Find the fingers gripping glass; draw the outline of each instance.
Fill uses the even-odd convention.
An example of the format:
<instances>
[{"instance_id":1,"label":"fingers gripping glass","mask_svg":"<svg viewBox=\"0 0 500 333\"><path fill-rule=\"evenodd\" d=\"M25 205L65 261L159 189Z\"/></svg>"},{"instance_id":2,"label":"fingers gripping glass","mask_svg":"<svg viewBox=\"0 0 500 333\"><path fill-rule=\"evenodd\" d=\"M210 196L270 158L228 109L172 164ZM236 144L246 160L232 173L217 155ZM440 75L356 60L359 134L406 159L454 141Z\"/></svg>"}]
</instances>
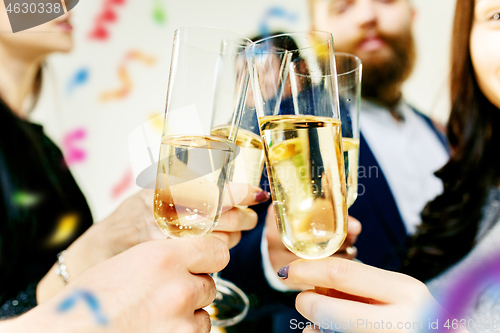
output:
<instances>
[{"instance_id":1,"label":"fingers gripping glass","mask_svg":"<svg viewBox=\"0 0 500 333\"><path fill-rule=\"evenodd\" d=\"M239 152L236 142L248 83L248 74L244 49L251 41L227 30L204 27L188 27L176 30L175 34L167 97L166 113L158 165L154 203L154 212L157 223L161 230L171 238L203 236L213 231L223 211L233 207L223 205L232 168L232 164ZM212 325L217 326L226 326L236 323L246 315L249 303L247 298L241 290L228 281L220 281L214 276L218 289L216 302L207 309L212 315Z\"/></svg>"}]
</instances>

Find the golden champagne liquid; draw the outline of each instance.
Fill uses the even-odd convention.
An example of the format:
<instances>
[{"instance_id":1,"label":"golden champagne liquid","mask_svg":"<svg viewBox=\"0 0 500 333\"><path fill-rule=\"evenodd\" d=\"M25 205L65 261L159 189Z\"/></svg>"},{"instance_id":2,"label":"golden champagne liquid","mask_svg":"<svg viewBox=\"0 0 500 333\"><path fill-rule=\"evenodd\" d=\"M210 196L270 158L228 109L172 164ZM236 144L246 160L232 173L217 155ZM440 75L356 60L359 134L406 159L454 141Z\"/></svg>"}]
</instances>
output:
<instances>
[{"instance_id":1,"label":"golden champagne liquid","mask_svg":"<svg viewBox=\"0 0 500 333\"><path fill-rule=\"evenodd\" d=\"M344 172L344 162L341 141L341 128L339 120L323 117L295 115L285 116L267 116L259 120L266 153L268 172L270 178L273 203L281 238L286 247L298 256L308 259L316 259L330 256L340 248L347 234L346 184Z\"/></svg>"},{"instance_id":2,"label":"golden champagne liquid","mask_svg":"<svg viewBox=\"0 0 500 333\"><path fill-rule=\"evenodd\" d=\"M221 213L224 190L228 175L229 166L234 150L234 144L224 138L209 136L164 136L161 143L154 201L154 214L158 225L165 234L173 238L202 236L212 231L218 221Z\"/></svg>"},{"instance_id":3,"label":"golden champagne liquid","mask_svg":"<svg viewBox=\"0 0 500 333\"><path fill-rule=\"evenodd\" d=\"M355 201L358 195L357 186L358 188L358 175L359 153L359 139L347 138L342 138L343 145L344 157L346 169L347 193L347 207L349 208Z\"/></svg>"},{"instance_id":4,"label":"golden champagne liquid","mask_svg":"<svg viewBox=\"0 0 500 333\"><path fill-rule=\"evenodd\" d=\"M259 187L264 163L264 158L263 145L260 137L252 132L244 129L240 128L237 135L236 144L239 148L238 154L234 160L234 167L231 182L248 184ZM211 135L223 137L228 137L231 125L224 125L212 128Z\"/></svg>"}]
</instances>

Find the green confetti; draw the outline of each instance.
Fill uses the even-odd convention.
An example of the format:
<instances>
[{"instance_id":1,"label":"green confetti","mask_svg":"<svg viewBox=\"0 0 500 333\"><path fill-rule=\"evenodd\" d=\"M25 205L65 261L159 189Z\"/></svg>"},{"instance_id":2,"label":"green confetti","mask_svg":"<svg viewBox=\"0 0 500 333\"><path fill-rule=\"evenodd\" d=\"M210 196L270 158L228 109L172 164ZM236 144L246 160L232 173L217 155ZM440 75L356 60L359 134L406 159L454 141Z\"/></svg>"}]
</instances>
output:
<instances>
[{"instance_id":1,"label":"green confetti","mask_svg":"<svg viewBox=\"0 0 500 333\"><path fill-rule=\"evenodd\" d=\"M165 10L160 6L162 5L157 4L153 12L153 18L157 23L162 24L166 22L166 18L167 19Z\"/></svg>"},{"instance_id":2,"label":"green confetti","mask_svg":"<svg viewBox=\"0 0 500 333\"><path fill-rule=\"evenodd\" d=\"M11 200L12 204L20 206L30 207L36 204L40 201L40 196L26 192L17 192L12 196Z\"/></svg>"}]
</instances>

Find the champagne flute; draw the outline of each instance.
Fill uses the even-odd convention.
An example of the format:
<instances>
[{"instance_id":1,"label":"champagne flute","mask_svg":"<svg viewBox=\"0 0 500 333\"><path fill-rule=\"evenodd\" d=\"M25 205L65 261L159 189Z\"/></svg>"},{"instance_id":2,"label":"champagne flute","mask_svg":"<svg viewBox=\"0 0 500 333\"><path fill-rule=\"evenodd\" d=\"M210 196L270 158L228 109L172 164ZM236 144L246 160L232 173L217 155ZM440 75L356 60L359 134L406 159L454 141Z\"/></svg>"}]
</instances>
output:
<instances>
[{"instance_id":1,"label":"champagne flute","mask_svg":"<svg viewBox=\"0 0 500 333\"><path fill-rule=\"evenodd\" d=\"M154 213L158 226L168 237L201 237L213 231L224 209L231 209L222 205L234 160L238 153L237 143L238 131L248 84L248 76L247 67L240 64L246 64L244 48L252 41L227 30L204 27L187 27L176 30L175 34L167 97L165 120L159 158L154 203ZM241 290L228 281L219 281L214 277L218 291L215 303L206 310L213 312L211 317L213 326L225 326L236 322L245 316L249 305L248 299ZM213 131L220 126L224 127L225 131Z\"/></svg>"},{"instance_id":2,"label":"champagne flute","mask_svg":"<svg viewBox=\"0 0 500 333\"><path fill-rule=\"evenodd\" d=\"M306 33L281 34L258 41L247 48L249 68L262 138L264 146L274 208L279 233L284 244L290 251L305 259L317 259L330 256L339 249L347 235L347 223L346 186L339 105L332 34L324 32L308 32Z\"/></svg>"},{"instance_id":3,"label":"champagne flute","mask_svg":"<svg viewBox=\"0 0 500 333\"><path fill-rule=\"evenodd\" d=\"M347 186L347 207L349 208L356 200L358 193L358 175L360 134L359 123L360 102L361 88L362 64L360 59L353 54L335 52L335 57L339 96L340 114L342 126L342 138L344 154L345 167Z\"/></svg>"}]
</instances>

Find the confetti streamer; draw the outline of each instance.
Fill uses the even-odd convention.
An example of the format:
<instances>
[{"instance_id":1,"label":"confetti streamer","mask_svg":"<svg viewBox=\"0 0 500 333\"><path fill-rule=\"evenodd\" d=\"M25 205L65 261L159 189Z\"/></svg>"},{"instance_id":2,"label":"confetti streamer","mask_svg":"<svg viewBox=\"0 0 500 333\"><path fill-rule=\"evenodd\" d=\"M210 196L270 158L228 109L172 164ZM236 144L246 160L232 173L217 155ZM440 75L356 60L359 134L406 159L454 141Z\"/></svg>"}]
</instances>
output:
<instances>
[{"instance_id":1,"label":"confetti streamer","mask_svg":"<svg viewBox=\"0 0 500 333\"><path fill-rule=\"evenodd\" d=\"M53 233L45 243L45 246L50 247L54 247L62 244L68 241L74 235L79 223L79 218L78 214L67 214L62 217L58 222L56 228Z\"/></svg>"},{"instance_id":2,"label":"confetti streamer","mask_svg":"<svg viewBox=\"0 0 500 333\"><path fill-rule=\"evenodd\" d=\"M89 69L84 67L80 69L76 71L76 72L69 81L67 85L67 90L68 94L71 94L76 88L85 84L89 79Z\"/></svg>"},{"instance_id":3,"label":"confetti streamer","mask_svg":"<svg viewBox=\"0 0 500 333\"><path fill-rule=\"evenodd\" d=\"M436 299L443 306L438 309L428 309L434 315L439 314L438 318L439 322L445 323L448 318L449 321L449 313L457 318L466 318L467 311L471 306L475 306L475 297L480 293L487 289L487 290L493 298L500 296L500 254L493 251L489 258L479 261L459 278L452 282L451 286L442 297ZM450 332L442 323L437 332Z\"/></svg>"},{"instance_id":4,"label":"confetti streamer","mask_svg":"<svg viewBox=\"0 0 500 333\"><path fill-rule=\"evenodd\" d=\"M110 35L108 27L105 25L115 24L118 20L118 16L117 12L116 7L120 6L124 6L127 2L124 0L104 0L103 3L102 10L97 15L94 20L94 25L88 36L92 40L104 41L109 39Z\"/></svg>"},{"instance_id":5,"label":"confetti streamer","mask_svg":"<svg viewBox=\"0 0 500 333\"><path fill-rule=\"evenodd\" d=\"M81 141L86 138L87 133L84 128L79 128L66 134L63 139L62 146L65 158L65 161L68 166L85 161L87 155L85 151L79 148L74 146L75 142Z\"/></svg>"},{"instance_id":6,"label":"confetti streamer","mask_svg":"<svg viewBox=\"0 0 500 333\"><path fill-rule=\"evenodd\" d=\"M102 312L98 299L89 291L85 290L76 290L68 297L61 302L57 308L58 313L63 313L67 312L77 305L79 298L86 303L92 314L97 323L103 326L108 324L108 320L106 316Z\"/></svg>"},{"instance_id":7,"label":"confetti streamer","mask_svg":"<svg viewBox=\"0 0 500 333\"><path fill-rule=\"evenodd\" d=\"M122 178L119 183L118 183L113 187L111 195L112 199L116 200L117 199L128 189L131 187L134 182L133 179L133 173L131 169L129 168L122 177Z\"/></svg>"},{"instance_id":8,"label":"confetti streamer","mask_svg":"<svg viewBox=\"0 0 500 333\"><path fill-rule=\"evenodd\" d=\"M295 23L298 18L298 14L289 12L285 9L280 7L270 7L266 12L262 19L261 19L259 27L259 31L262 36L266 36L270 34L270 28L269 23L272 18L281 18L291 23Z\"/></svg>"},{"instance_id":9,"label":"confetti streamer","mask_svg":"<svg viewBox=\"0 0 500 333\"><path fill-rule=\"evenodd\" d=\"M121 87L117 89L104 92L100 95L100 101L104 103L109 101L122 99L129 95L133 87L132 80L129 73L127 69L128 64L133 61L142 63L147 66L152 66L156 63L156 59L152 56L147 55L139 51L131 51L126 54L118 68L118 76L121 83Z\"/></svg>"}]
</instances>

